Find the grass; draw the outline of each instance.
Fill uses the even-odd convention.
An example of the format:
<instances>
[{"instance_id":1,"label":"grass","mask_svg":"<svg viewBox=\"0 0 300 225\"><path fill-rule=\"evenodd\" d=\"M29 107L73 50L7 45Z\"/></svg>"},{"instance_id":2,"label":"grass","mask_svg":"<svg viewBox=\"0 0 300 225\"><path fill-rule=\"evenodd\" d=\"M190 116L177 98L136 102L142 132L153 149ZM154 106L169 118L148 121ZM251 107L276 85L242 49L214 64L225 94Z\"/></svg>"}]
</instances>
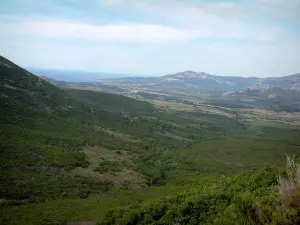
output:
<instances>
[{"instance_id":1,"label":"grass","mask_svg":"<svg viewBox=\"0 0 300 225\"><path fill-rule=\"evenodd\" d=\"M258 168L265 165L282 166L282 164L285 154L300 154L299 132L296 130L289 130L287 134L283 135L281 130L272 129L272 131L268 129L264 132L254 133L255 132L250 133L246 132L238 134L230 134L232 135L204 139L200 144L196 144L186 148L179 148L171 152L166 158L172 159L172 163L178 161L178 168L184 169L185 165L191 165L188 168L208 173L222 173L238 171L251 168Z\"/></svg>"}]
</instances>

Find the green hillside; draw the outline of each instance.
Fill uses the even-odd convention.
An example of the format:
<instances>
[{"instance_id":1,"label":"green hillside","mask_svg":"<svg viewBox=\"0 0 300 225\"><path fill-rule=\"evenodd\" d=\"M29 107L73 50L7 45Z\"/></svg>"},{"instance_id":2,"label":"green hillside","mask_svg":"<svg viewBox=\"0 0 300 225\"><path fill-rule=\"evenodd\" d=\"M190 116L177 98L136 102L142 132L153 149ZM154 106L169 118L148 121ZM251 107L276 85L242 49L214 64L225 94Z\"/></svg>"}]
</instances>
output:
<instances>
[{"instance_id":1,"label":"green hillside","mask_svg":"<svg viewBox=\"0 0 300 225\"><path fill-rule=\"evenodd\" d=\"M86 101L88 103L95 105L101 106L105 111L112 112L120 112L122 113L131 115L140 114L146 115L155 112L154 108L150 103L133 99L125 96L107 93L96 92L84 90L71 89L67 91L73 96L78 99Z\"/></svg>"},{"instance_id":2,"label":"green hillside","mask_svg":"<svg viewBox=\"0 0 300 225\"><path fill-rule=\"evenodd\" d=\"M295 114L287 116L265 114L259 111L251 112L232 109L215 108L174 102L165 102L166 107L158 107L159 102L150 103L119 95L85 90L61 89L19 67L1 56L0 63L1 106L0 111L0 202L0 224L67 224L73 221L87 221L91 223L110 224L228 224L235 220L239 224L291 224L298 220L298 205L291 209L290 205L286 205L287 212L280 211L277 200L279 195L276 189L278 174L286 175L282 169L285 161L285 154L300 156L300 118ZM261 207L257 212L253 218L254 209L258 203Z\"/></svg>"},{"instance_id":3,"label":"green hillside","mask_svg":"<svg viewBox=\"0 0 300 225\"><path fill-rule=\"evenodd\" d=\"M213 99L209 99L205 102L208 104L213 104L225 107L240 108L254 108L267 109L274 110L280 112L298 112L300 108L300 91L296 89L285 89L278 87L273 87L266 90L262 91L258 89L253 89L255 90L248 89L241 91L237 91L225 94Z\"/></svg>"},{"instance_id":4,"label":"green hillside","mask_svg":"<svg viewBox=\"0 0 300 225\"><path fill-rule=\"evenodd\" d=\"M197 127L192 126L194 121L171 113L158 111L148 103L117 95L77 90L62 90L19 67L2 57L3 62L0 67L1 77L1 116L0 120L1 134L1 178L1 196L8 202L22 202L41 201L48 198L54 198L64 196L87 196L92 193L99 193L114 185L114 179L95 179L91 176L84 176L80 173L73 172L79 168L89 168L91 162L85 152L85 146L94 146L131 155L121 160L129 160L128 165L122 165L120 171L127 170L137 173L141 183L151 182L152 176L151 167L146 166L152 155L160 155L163 149L190 144L196 141L203 133L200 125L206 126L212 121L205 121ZM109 172L113 169L109 160L99 160L99 166L106 168L98 170ZM207 129L207 133L217 135L223 133L221 128L218 132L217 126ZM240 126L230 119L226 119L238 130ZM91 170L96 171L98 166L93 164ZM127 185L132 186L131 180L127 180Z\"/></svg>"},{"instance_id":5,"label":"green hillside","mask_svg":"<svg viewBox=\"0 0 300 225\"><path fill-rule=\"evenodd\" d=\"M281 224L286 221L276 218L281 212L276 207L274 203L276 194L275 186L276 182L276 171L270 168L266 168L261 170L244 172L234 177L204 178L198 180L198 181L185 186L182 190L175 192L165 198L149 200L142 203L129 206L118 209L110 210L105 217L100 223L101 225L116 224L123 224L125 225L132 224L191 224L195 225L200 224ZM296 217L290 216L294 219Z\"/></svg>"}]
</instances>

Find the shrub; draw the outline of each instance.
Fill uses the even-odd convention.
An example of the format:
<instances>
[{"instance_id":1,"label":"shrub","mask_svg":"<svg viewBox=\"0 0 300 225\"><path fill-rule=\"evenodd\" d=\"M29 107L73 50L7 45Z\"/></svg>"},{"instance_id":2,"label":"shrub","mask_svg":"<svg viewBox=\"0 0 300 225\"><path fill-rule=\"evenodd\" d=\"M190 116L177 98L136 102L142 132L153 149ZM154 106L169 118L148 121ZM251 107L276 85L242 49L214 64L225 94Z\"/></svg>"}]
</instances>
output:
<instances>
[{"instance_id":1,"label":"shrub","mask_svg":"<svg viewBox=\"0 0 300 225\"><path fill-rule=\"evenodd\" d=\"M278 177L278 184L279 210L285 219L283 219L289 223L292 222L292 224L299 224L300 222L300 169L300 165L295 163L294 157L289 157L287 154L286 174L282 176L282 175Z\"/></svg>"}]
</instances>

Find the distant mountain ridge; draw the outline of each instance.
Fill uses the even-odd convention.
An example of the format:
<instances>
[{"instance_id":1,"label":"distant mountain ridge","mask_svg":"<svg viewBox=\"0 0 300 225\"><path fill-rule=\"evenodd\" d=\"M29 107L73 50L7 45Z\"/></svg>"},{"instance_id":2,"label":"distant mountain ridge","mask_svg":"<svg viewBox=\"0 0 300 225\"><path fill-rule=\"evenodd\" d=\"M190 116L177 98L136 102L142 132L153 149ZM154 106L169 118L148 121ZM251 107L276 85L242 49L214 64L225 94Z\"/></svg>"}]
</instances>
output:
<instances>
[{"instance_id":1,"label":"distant mountain ridge","mask_svg":"<svg viewBox=\"0 0 300 225\"><path fill-rule=\"evenodd\" d=\"M269 77L265 78L233 76L224 76L212 75L205 72L195 72L189 70L172 74L168 74L160 77L146 77L133 75L123 74L97 73L84 72L40 69L29 69L34 73L56 85L63 86L69 83L101 83L118 86L125 85L132 85L150 88L154 86L161 89L165 88L178 89L190 88L197 89L201 91L216 91L224 92L242 90L249 88L254 88L264 90L275 87L300 90L300 73L281 77Z\"/></svg>"},{"instance_id":2,"label":"distant mountain ridge","mask_svg":"<svg viewBox=\"0 0 300 225\"><path fill-rule=\"evenodd\" d=\"M186 72L181 72L174 74L167 75L162 77L165 80L178 82L182 81L197 85L205 84L221 88L222 89L245 89L251 87L259 89L267 89L273 87L289 88L294 89L299 89L300 79L300 73L292 75L281 77L270 77L266 78L248 77L221 76L211 75L204 72L199 72L199 73L191 71L184 71Z\"/></svg>"},{"instance_id":3,"label":"distant mountain ridge","mask_svg":"<svg viewBox=\"0 0 300 225\"><path fill-rule=\"evenodd\" d=\"M117 85L128 85L132 84L142 86L155 86L161 88L165 87L184 88L184 87L191 88L195 88L200 90L209 91L226 91L243 90L251 87L253 88L266 90L272 87L276 87L292 89L300 89L300 73L292 75L281 77L270 77L266 78L248 77L221 76L211 75L203 72L186 71L172 74L159 77L139 77L117 78L109 78L101 79L101 81L108 84Z\"/></svg>"}]
</instances>

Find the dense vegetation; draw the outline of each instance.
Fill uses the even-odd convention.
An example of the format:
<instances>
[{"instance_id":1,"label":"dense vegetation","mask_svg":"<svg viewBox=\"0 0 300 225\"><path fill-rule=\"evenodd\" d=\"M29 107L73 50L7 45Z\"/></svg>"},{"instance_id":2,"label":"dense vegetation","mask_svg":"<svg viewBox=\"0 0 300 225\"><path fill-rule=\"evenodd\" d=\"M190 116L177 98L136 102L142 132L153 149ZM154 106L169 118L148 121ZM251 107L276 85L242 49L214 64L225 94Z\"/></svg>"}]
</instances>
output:
<instances>
[{"instance_id":1,"label":"dense vegetation","mask_svg":"<svg viewBox=\"0 0 300 225\"><path fill-rule=\"evenodd\" d=\"M257 198L261 198L265 201L272 202L272 197L273 187L276 182L276 171L270 168L266 168L261 170L244 172L236 176L230 178L226 177L215 177L203 178L185 187L183 191L176 192L166 198L149 201L123 208L109 211L101 224L193 224L233 224L233 220L238 224L251 224L252 220L260 221L260 218L252 218L253 214L257 213L253 207Z\"/></svg>"},{"instance_id":2,"label":"dense vegetation","mask_svg":"<svg viewBox=\"0 0 300 225\"><path fill-rule=\"evenodd\" d=\"M8 61L9 67L0 67L1 81L1 116L0 120L1 158L1 193L6 202L35 201L62 196L87 196L91 193L98 193L113 185L108 181L99 181L71 172L76 167L88 167L90 163L82 149L85 146L99 146L112 150L121 150L136 154L133 160L138 164L134 169L145 176L150 184L157 171L148 168L146 172L149 155L159 155L163 149L168 149L178 146L183 146L195 142L203 133L200 126L207 126L214 121L199 123L198 127L193 127L193 121L187 118L179 116L172 112L162 112L155 109L151 104L118 95L79 90L62 90L20 68ZM222 125L217 125L206 130L207 134L215 135L223 133ZM240 126L232 119L223 118L236 129ZM100 172L108 171L102 163L100 168L94 170Z\"/></svg>"},{"instance_id":3,"label":"dense vegetation","mask_svg":"<svg viewBox=\"0 0 300 225\"><path fill-rule=\"evenodd\" d=\"M268 167L254 171L246 171L232 177L215 177L203 178L184 187L184 189L164 198L152 200L122 208L110 210L100 224L104 225L113 224L185 224L272 224L299 224L300 220L299 210L300 210L299 196L300 186L299 187L300 166L294 163L293 159L288 158L288 162L286 171L281 171ZM280 173L283 175L277 180Z\"/></svg>"},{"instance_id":4,"label":"dense vegetation","mask_svg":"<svg viewBox=\"0 0 300 225\"><path fill-rule=\"evenodd\" d=\"M298 221L298 206L285 205L286 212L281 210L285 202L281 201L282 194L275 187L284 185L286 175L282 169L285 153L298 156L300 149L299 128L293 118L282 121L278 119L269 120L264 116L255 119L258 121L262 119L270 124L256 125L251 119L253 115L244 115L235 110L220 109L216 112L204 111L191 101L180 99L163 99L165 105L170 102L170 106L159 107L157 102L151 103L119 95L85 90L61 89L21 68L4 58L0 58L1 105L0 110L0 206L0 224L65 224L71 221L97 221L102 224L230 224L235 221L239 224L292 224ZM284 176L278 183L277 176L280 174ZM288 181L295 179L288 176Z\"/></svg>"}]
</instances>

